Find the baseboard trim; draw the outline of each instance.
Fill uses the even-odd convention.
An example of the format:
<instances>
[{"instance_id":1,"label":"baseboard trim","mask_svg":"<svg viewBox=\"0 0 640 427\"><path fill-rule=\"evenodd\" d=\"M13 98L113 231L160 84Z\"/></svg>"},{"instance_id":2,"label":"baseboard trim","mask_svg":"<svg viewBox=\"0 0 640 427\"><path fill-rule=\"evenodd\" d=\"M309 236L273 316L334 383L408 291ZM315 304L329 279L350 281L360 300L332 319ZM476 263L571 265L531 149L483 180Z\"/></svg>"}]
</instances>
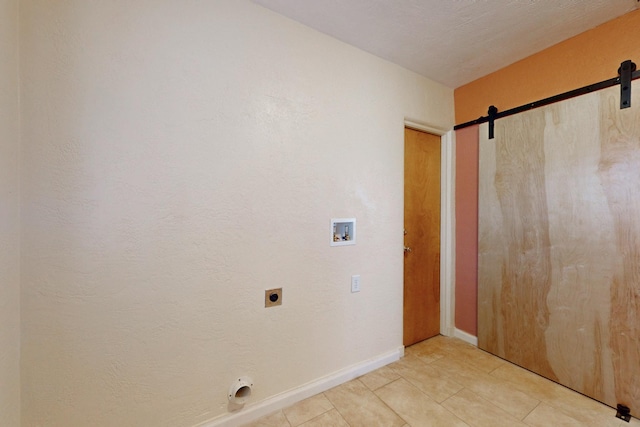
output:
<instances>
[{"instance_id":1,"label":"baseboard trim","mask_svg":"<svg viewBox=\"0 0 640 427\"><path fill-rule=\"evenodd\" d=\"M217 418L197 425L197 427L234 427L251 422L312 396L349 381L400 359L404 354L404 347L400 346L395 350L351 366L319 379L256 403L248 405L240 411L226 414Z\"/></svg>"},{"instance_id":2,"label":"baseboard trim","mask_svg":"<svg viewBox=\"0 0 640 427\"><path fill-rule=\"evenodd\" d=\"M473 345L477 347L478 345L478 338L464 331L455 328L453 336Z\"/></svg>"}]
</instances>

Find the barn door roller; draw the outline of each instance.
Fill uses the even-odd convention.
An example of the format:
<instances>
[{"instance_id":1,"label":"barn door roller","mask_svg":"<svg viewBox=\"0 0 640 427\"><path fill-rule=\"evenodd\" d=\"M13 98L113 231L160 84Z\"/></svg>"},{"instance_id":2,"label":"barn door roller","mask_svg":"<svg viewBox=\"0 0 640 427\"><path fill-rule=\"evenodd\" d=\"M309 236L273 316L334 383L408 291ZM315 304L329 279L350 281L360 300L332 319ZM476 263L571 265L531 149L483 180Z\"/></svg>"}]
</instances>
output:
<instances>
[{"instance_id":1,"label":"barn door roller","mask_svg":"<svg viewBox=\"0 0 640 427\"><path fill-rule=\"evenodd\" d=\"M631 104L631 85L632 75L636 68L636 64L629 60L622 62L617 74L621 75L620 76L620 109L630 108Z\"/></svg>"},{"instance_id":2,"label":"barn door roller","mask_svg":"<svg viewBox=\"0 0 640 427\"><path fill-rule=\"evenodd\" d=\"M493 105L491 105L488 110L488 117L489 127L488 131L489 135L488 138L490 139L494 139L494 125L496 117L498 113L498 108Z\"/></svg>"}]
</instances>

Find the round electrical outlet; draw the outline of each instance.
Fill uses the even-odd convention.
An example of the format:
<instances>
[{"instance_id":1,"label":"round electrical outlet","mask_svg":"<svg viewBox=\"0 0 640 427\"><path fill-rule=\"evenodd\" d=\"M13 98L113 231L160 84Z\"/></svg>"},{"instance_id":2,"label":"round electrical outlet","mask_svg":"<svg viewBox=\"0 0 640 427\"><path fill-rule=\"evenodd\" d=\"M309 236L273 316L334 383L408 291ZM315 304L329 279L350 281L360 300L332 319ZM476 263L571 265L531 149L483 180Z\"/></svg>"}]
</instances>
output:
<instances>
[{"instance_id":1,"label":"round electrical outlet","mask_svg":"<svg viewBox=\"0 0 640 427\"><path fill-rule=\"evenodd\" d=\"M269 289L265 291L265 307L270 307L282 305L282 288L277 288L275 289Z\"/></svg>"}]
</instances>

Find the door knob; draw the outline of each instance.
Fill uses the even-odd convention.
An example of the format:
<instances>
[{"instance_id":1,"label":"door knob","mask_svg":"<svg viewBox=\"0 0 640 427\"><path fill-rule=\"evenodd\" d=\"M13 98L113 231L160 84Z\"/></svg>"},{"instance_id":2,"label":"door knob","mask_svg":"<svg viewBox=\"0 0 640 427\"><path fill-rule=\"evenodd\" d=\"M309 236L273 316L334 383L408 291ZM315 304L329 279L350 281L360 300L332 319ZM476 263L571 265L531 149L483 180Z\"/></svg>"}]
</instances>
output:
<instances>
[{"instance_id":1,"label":"door knob","mask_svg":"<svg viewBox=\"0 0 640 427\"><path fill-rule=\"evenodd\" d=\"M404 252L407 253L411 252L413 250L410 247L404 246Z\"/></svg>"}]
</instances>

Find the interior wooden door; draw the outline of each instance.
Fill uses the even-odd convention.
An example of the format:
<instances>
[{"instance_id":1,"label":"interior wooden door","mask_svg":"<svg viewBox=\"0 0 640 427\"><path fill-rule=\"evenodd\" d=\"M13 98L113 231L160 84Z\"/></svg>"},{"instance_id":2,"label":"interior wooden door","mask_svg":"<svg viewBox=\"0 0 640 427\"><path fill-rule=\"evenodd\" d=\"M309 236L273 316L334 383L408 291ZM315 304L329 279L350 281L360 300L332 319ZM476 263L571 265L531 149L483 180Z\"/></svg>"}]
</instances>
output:
<instances>
[{"instance_id":1,"label":"interior wooden door","mask_svg":"<svg viewBox=\"0 0 640 427\"><path fill-rule=\"evenodd\" d=\"M439 334L440 326L440 198L441 137L407 128L405 128L405 173L404 196L405 249L404 260L404 323L403 344L407 346Z\"/></svg>"},{"instance_id":2,"label":"interior wooden door","mask_svg":"<svg viewBox=\"0 0 640 427\"><path fill-rule=\"evenodd\" d=\"M632 108L619 110L619 86L498 120L495 125L495 139L488 140L486 126L480 127L478 342L482 348L609 405L625 404L636 418L640 413L640 84L633 83Z\"/></svg>"}]
</instances>

